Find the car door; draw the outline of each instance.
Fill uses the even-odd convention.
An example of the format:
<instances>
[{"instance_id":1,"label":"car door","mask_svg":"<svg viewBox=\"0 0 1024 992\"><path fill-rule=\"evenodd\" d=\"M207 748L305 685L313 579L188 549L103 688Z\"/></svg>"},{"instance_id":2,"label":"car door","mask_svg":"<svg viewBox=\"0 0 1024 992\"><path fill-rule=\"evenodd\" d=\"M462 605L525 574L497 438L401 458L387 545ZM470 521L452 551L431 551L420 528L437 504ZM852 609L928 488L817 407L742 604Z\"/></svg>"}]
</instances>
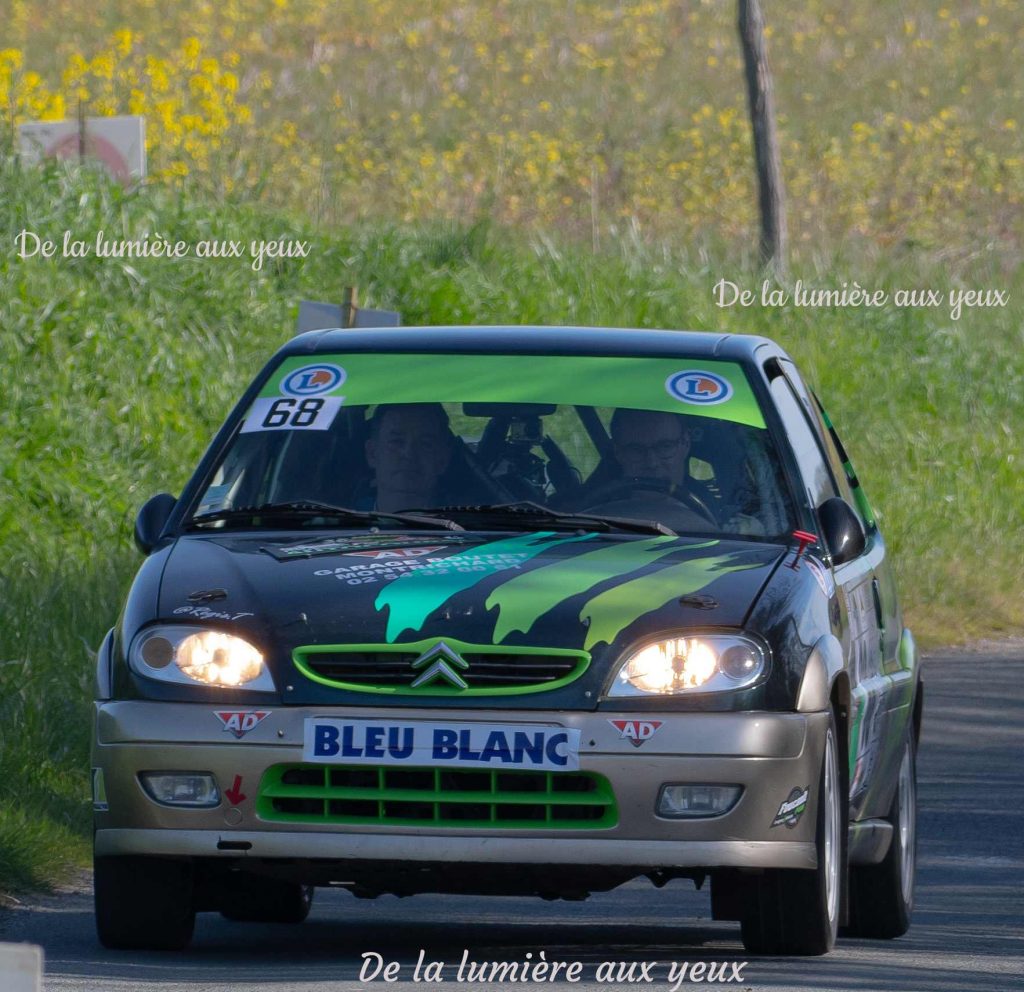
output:
<instances>
[{"instance_id":1,"label":"car door","mask_svg":"<svg viewBox=\"0 0 1024 992\"><path fill-rule=\"evenodd\" d=\"M872 794L883 773L884 744L889 706L888 684L883 665L883 625L880 584L876 573L884 561L884 547L876 528L871 532L865 527L867 542L863 553L853 559L832 568L839 602L839 620L833 631L841 643L851 686L851 708L849 728L850 817L856 819L875 814L874 807L883 799ZM777 361L770 386L773 399L790 439L809 498L815 508L829 498L840 495L856 511L856 504L845 473L835 474L811 397L791 362Z\"/></svg>"},{"instance_id":2,"label":"car door","mask_svg":"<svg viewBox=\"0 0 1024 992\"><path fill-rule=\"evenodd\" d=\"M782 363L803 406L814 423L840 494L856 511L865 530L866 544L864 557L871 567L870 604L874 608L878 641L877 655L866 643L860 647L860 681L852 684L852 735L856 743L851 746L851 807L861 816L882 816L888 813L891 789L900 755L906 722L911 718L915 672L901 652L903 629L897 598L893 570L877 520L838 433L817 397L808 389L791 363ZM837 582L844 582L849 563L837 569Z\"/></svg>"}]
</instances>

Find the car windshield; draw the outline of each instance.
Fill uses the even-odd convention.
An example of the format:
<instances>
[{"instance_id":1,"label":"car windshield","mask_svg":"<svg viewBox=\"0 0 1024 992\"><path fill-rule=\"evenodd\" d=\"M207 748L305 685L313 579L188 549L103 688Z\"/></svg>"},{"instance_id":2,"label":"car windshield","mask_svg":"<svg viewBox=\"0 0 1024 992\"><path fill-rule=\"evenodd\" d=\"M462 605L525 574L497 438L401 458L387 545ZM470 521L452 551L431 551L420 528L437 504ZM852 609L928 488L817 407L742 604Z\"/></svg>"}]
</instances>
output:
<instances>
[{"instance_id":1,"label":"car windshield","mask_svg":"<svg viewBox=\"0 0 1024 992\"><path fill-rule=\"evenodd\" d=\"M291 515L288 526L314 526L327 520L340 527L395 526L404 522L387 514L435 515L467 529L529 529L561 522L584 527L588 518L653 523L676 532L772 540L792 529L794 516L781 462L752 388L739 364L698 359L586 356L358 354L288 357L276 368L242 419L193 511L192 527L282 526L281 517ZM330 508L360 511L330 518Z\"/></svg>"}]
</instances>

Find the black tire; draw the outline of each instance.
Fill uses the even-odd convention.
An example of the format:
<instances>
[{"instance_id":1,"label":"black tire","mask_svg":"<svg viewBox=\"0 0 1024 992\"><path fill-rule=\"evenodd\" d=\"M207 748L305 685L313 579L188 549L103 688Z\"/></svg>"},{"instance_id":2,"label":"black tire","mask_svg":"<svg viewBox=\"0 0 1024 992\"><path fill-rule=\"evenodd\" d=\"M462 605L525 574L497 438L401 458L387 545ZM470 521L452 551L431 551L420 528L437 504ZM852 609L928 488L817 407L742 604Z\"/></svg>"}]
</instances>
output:
<instances>
[{"instance_id":1,"label":"black tire","mask_svg":"<svg viewBox=\"0 0 1024 992\"><path fill-rule=\"evenodd\" d=\"M220 909L222 915L231 921L297 924L302 923L308 916L312 906L314 887L294 882L239 873L231 877L222 891Z\"/></svg>"},{"instance_id":2,"label":"black tire","mask_svg":"<svg viewBox=\"0 0 1024 992\"><path fill-rule=\"evenodd\" d=\"M893 838L885 858L880 864L856 866L850 871L850 922L845 932L851 936L880 939L891 939L903 935L909 928L913 909L916 862L916 755L912 730L908 734L901 760L897 788L888 820L893 825Z\"/></svg>"},{"instance_id":3,"label":"black tire","mask_svg":"<svg viewBox=\"0 0 1024 992\"><path fill-rule=\"evenodd\" d=\"M113 949L180 950L190 943L194 928L193 873L190 862L139 856L94 857L94 899L97 934L101 945Z\"/></svg>"},{"instance_id":4,"label":"black tire","mask_svg":"<svg viewBox=\"0 0 1024 992\"><path fill-rule=\"evenodd\" d=\"M840 753L834 715L827 728L817 797L816 836L818 867L812 870L772 869L757 878L751 911L741 919L741 932L744 948L751 953L770 955L823 955L833 948L838 933L846 871L846 788L840 765Z\"/></svg>"}]
</instances>

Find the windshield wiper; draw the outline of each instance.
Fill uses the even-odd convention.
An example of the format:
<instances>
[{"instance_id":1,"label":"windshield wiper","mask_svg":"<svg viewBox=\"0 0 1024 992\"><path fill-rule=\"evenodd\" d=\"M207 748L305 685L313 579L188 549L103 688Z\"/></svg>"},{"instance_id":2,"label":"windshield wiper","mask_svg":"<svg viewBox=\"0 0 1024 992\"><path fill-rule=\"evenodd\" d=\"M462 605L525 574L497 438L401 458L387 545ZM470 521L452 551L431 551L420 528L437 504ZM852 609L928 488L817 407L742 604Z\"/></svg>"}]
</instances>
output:
<instances>
[{"instance_id":1,"label":"windshield wiper","mask_svg":"<svg viewBox=\"0 0 1024 992\"><path fill-rule=\"evenodd\" d=\"M489 518L489 522L520 522L532 525L564 526L606 532L612 530L639 533L649 533L678 536L676 532L658 521L585 513L555 511L531 500L503 504L451 505L434 508L424 512L436 512L460 517L468 516Z\"/></svg>"},{"instance_id":2,"label":"windshield wiper","mask_svg":"<svg viewBox=\"0 0 1024 992\"><path fill-rule=\"evenodd\" d=\"M335 517L351 522L371 524L381 520L393 520L411 527L452 530L465 530L459 523L441 516L413 513L397 513L374 510L360 510L314 501L292 501L221 509L194 516L189 521L190 526L198 526L219 521L231 521L256 517L266 518L287 517L296 518Z\"/></svg>"}]
</instances>

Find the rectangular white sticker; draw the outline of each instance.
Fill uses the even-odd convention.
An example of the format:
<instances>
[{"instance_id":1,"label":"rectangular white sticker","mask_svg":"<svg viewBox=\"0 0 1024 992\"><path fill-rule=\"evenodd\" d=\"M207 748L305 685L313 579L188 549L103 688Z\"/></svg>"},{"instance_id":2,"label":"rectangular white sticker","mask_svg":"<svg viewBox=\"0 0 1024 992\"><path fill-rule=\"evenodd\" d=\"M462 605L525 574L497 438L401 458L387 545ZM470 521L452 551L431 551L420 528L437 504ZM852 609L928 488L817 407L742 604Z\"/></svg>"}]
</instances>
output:
<instances>
[{"instance_id":1,"label":"rectangular white sticker","mask_svg":"<svg viewBox=\"0 0 1024 992\"><path fill-rule=\"evenodd\" d=\"M308 718L305 722L303 761L339 764L364 763L426 767L496 768L554 771L574 771L579 769L580 730L534 724L516 724L512 725L450 722L440 723Z\"/></svg>"},{"instance_id":2,"label":"rectangular white sticker","mask_svg":"<svg viewBox=\"0 0 1024 992\"><path fill-rule=\"evenodd\" d=\"M345 397L262 397L254 402L239 433L246 433L279 430L327 430L331 425Z\"/></svg>"}]
</instances>

